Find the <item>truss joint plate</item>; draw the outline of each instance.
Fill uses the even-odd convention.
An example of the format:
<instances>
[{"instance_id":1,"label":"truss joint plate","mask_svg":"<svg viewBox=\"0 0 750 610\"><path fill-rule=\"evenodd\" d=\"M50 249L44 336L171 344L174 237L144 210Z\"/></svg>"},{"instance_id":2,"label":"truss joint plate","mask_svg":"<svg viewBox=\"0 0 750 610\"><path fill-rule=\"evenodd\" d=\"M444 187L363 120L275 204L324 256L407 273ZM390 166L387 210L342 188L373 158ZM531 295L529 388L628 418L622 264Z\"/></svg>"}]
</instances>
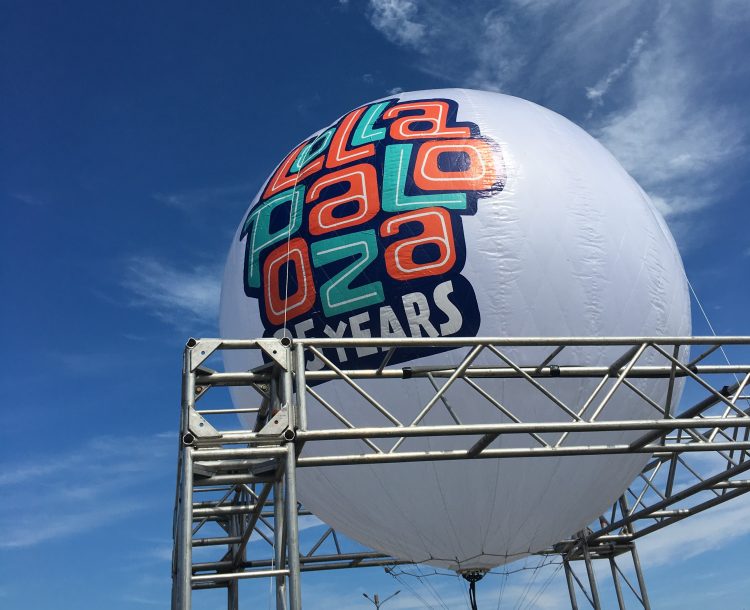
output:
<instances>
[{"instance_id":1,"label":"truss joint plate","mask_svg":"<svg viewBox=\"0 0 750 610\"><path fill-rule=\"evenodd\" d=\"M193 409L189 409L189 417L188 428L190 432L194 437L199 439L204 438L219 438L223 435L215 429L207 420Z\"/></svg>"},{"instance_id":2,"label":"truss joint plate","mask_svg":"<svg viewBox=\"0 0 750 610\"><path fill-rule=\"evenodd\" d=\"M190 372L195 372L198 367L210 357L213 353L221 344L221 340L217 339L201 339L197 340L191 338L187 343L187 347L189 358L189 362Z\"/></svg>"},{"instance_id":3,"label":"truss joint plate","mask_svg":"<svg viewBox=\"0 0 750 610\"><path fill-rule=\"evenodd\" d=\"M291 341L287 338L277 339L271 338L257 340L258 345L262 351L286 371L291 371L293 367L291 355Z\"/></svg>"}]
</instances>

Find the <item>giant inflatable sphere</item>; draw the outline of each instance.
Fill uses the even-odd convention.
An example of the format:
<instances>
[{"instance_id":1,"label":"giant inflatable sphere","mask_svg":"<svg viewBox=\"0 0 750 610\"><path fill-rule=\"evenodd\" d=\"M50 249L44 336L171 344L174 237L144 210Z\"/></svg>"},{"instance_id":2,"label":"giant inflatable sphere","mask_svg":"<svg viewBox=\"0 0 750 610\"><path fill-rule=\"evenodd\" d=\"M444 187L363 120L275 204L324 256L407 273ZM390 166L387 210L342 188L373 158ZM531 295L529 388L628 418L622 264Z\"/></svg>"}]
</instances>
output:
<instances>
[{"instance_id":1,"label":"giant inflatable sphere","mask_svg":"<svg viewBox=\"0 0 750 610\"><path fill-rule=\"evenodd\" d=\"M221 302L221 333L225 338L363 336L381 337L678 336L690 334L689 301L681 259L667 227L640 187L599 143L565 118L530 102L496 93L450 89L401 93L354 109L293 148L262 186L239 225L226 263ZM332 526L365 545L400 558L458 570L491 568L545 548L585 527L619 496L646 463L646 455L604 455L343 466L298 469L298 494L305 506ZM523 380L478 379L483 390L525 422L567 421L570 417ZM362 382L403 423L411 422L435 392L428 378ZM313 388L355 425L386 426L391 422L343 383L328 381ZM508 422L508 418L460 379L445 396L461 423ZM545 379L542 384L577 411L596 385L596 380ZM620 390L599 420L658 416L651 406ZM377 368L384 351L327 348L324 355L343 368ZM391 365L456 364L466 351L447 350L422 359L414 351L399 350ZM610 364L624 348L564 351L567 364ZM302 455L373 452L361 440L306 444ZM407 439L402 450L469 448L476 438ZM340 428L341 422L309 396L307 408L310 428ZM665 380L638 380L639 389L658 403L666 398ZM245 352L225 352L228 370L243 370L259 364ZM538 363L548 350L520 348L507 352L517 363ZM453 424L451 414L442 402L430 411L422 424ZM638 432L599 433L595 442L630 442ZM491 447L531 446L530 436L500 437ZM257 402L250 390L236 389L232 397L239 407ZM500 364L493 354L483 354L476 363ZM384 452L393 447L394 439L375 441ZM571 434L564 444L593 442ZM656 363L652 355L638 364ZM310 370L323 363L310 360Z\"/></svg>"}]
</instances>

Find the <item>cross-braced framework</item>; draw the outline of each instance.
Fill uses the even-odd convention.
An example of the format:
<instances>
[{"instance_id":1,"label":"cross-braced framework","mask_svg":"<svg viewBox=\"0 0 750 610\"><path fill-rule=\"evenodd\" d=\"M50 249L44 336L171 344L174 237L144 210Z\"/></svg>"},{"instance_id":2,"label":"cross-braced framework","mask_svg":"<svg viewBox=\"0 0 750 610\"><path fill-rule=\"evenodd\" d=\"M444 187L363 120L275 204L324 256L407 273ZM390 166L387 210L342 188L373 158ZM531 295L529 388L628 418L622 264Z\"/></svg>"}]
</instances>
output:
<instances>
[{"instance_id":1,"label":"cross-braced framework","mask_svg":"<svg viewBox=\"0 0 750 610\"><path fill-rule=\"evenodd\" d=\"M620 609L629 601L648 609L650 605L634 542L641 537L750 491L750 481L742 476L750 467L750 426L748 384L750 377L750 337L643 337L577 338L266 339L256 340L190 339L184 355L180 448L174 522L173 609L189 610L194 589L225 588L230 610L238 608L240 579L271 578L275 583L277 608L302 608L300 577L302 571L393 565L405 562L378 552L344 549L336 532L330 528L308 549L300 549L298 519L306 513L297 502L297 468L417 461L496 459L640 453L651 457L634 482L597 522L538 554L556 554L562 558L572 608L604 606L593 564L610 563L613 593ZM362 380L392 380L427 377L435 391L411 422L401 422L394 412L363 387ZM423 425L427 412L441 404L452 413L446 394L453 384L468 384L480 399L501 413L498 423L475 424ZM482 378L518 379L564 414L563 421L525 422L521 406L503 404L480 386ZM358 427L318 391L321 382L344 383L361 398L361 408L376 409L392 426ZM198 408L197 403L213 386L246 386L257 391L258 404L242 408ZM206 361L220 350L255 350L263 364L249 371L216 371L206 367ZM379 349L383 361L374 369L339 368L329 356L333 350ZM406 451L400 445L411 437L467 437L467 447L458 450ZM429 364L429 357L413 367L389 365L400 350L423 350L428 356L442 349L456 355L454 364ZM567 404L544 384L553 377L556 384L588 379L593 389L579 404ZM605 416L609 404L624 399L646 404L653 417L611 420ZM361 439L362 453L317 455L306 447L337 439ZM339 428L321 429L308 425L307 404L311 397L341 423ZM255 419L255 428L220 430L216 420L238 413ZM579 441L609 431L632 431L635 440L622 444ZM662 378L667 398L657 403L638 380ZM215 549L215 559L195 563L192 550L200 546ZM499 437L525 438L527 442L504 448L491 447ZM251 551L250 540L266 540L266 551ZM395 439L390 451L381 450L376 439ZM681 405L675 404L680 383L686 385ZM535 361L516 361L518 352ZM624 558L631 560L632 570L621 566ZM613 354L604 364L601 354Z\"/></svg>"}]
</instances>

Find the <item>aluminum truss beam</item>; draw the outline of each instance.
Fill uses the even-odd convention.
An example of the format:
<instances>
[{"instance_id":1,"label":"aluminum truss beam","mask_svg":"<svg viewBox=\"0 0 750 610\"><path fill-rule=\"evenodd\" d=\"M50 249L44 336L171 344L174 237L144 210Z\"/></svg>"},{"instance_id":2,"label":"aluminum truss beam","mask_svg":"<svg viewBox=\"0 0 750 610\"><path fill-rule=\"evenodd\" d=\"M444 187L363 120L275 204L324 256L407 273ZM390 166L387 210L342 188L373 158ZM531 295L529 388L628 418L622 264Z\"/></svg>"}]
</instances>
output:
<instances>
[{"instance_id":1,"label":"aluminum truss beam","mask_svg":"<svg viewBox=\"0 0 750 610\"><path fill-rule=\"evenodd\" d=\"M190 340L185 350L177 482L174 519L173 610L190 610L193 590L226 588L228 610L239 610L239 580L269 577L276 585L276 609L298 610L302 607L301 572L407 563L374 551L346 551L335 531L329 528L306 553L299 548L298 517L307 514L296 500L296 472L298 468L385 462L486 459L642 452L653 456L639 476L598 523L539 553L561 555L572 608L582 603L601 609L602 603L593 562L608 562L618 608L624 608L628 590L641 608L650 607L635 540L750 491L750 409L750 337L575 337L571 338L326 339ZM419 425L423 415L444 397L445 390L458 379L475 387L479 396L504 413L509 423L437 426ZM570 420L558 422L526 422L481 389L474 380L490 377L525 380L531 392L543 392ZM407 425L359 384L362 379L398 379L427 376L436 392L419 417ZM381 427L356 427L316 393L314 384L330 380L348 384L361 395L363 408L375 408L394 425ZM229 408L198 409L197 403L213 386L248 385L258 392L259 406L237 410ZM389 367L397 349L463 348L468 354L451 366ZM547 392L540 380L553 377L572 380L586 378L598 380L597 390L585 405L566 405ZM213 371L204 365L217 350L257 350L267 363L251 371ZM649 419L602 421L598 418L616 392L629 392L630 399L649 403L655 415ZM342 370L326 357L327 350L376 347L385 353L379 368ZM481 439L457 451L398 451L406 437L477 436ZM630 444L563 444L571 432L584 436L608 430L636 430L643 433ZM367 452L319 457L305 455L304 445L339 439L361 439ZM620 346L621 354L605 365L578 366L565 361L566 350ZM338 429L310 429L305 406L309 396L319 401L343 424ZM212 420L238 411L257 415L254 430L219 430ZM663 378L670 385L665 404L656 404L633 383L640 378ZM687 407L672 404L675 384L681 378L705 394ZM538 362L516 363L506 354L519 347L548 347ZM528 447L496 450L490 446L500 435L528 438ZM193 548L221 549L215 560L195 562ZM480 350L497 356L497 365L471 366ZM713 472L692 463L698 453L715 455ZM379 452L373 440L386 438L399 439L390 453ZM268 551L249 557L250 540L266 540ZM639 365L644 353L659 354L662 365ZM321 370L309 371L304 367L308 353L324 364ZM620 565L627 558L636 578L628 579ZM733 350L734 365L717 357ZM685 346L691 346L700 353L688 361ZM541 435L561 435L555 444L544 440Z\"/></svg>"}]
</instances>

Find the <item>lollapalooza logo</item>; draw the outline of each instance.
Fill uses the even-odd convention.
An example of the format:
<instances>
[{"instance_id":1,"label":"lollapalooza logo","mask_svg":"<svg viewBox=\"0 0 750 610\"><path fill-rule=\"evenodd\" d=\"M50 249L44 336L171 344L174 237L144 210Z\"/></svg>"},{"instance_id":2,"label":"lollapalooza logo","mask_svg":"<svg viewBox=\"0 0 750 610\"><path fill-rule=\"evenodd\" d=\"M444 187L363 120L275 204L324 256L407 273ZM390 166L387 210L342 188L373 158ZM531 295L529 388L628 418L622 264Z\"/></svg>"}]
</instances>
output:
<instances>
[{"instance_id":1,"label":"lollapalooza logo","mask_svg":"<svg viewBox=\"0 0 750 610\"><path fill-rule=\"evenodd\" d=\"M357 108L291 152L264 186L258 203L248 212L239 239L245 239L244 284L246 295L257 299L266 337L286 331L296 337L408 337L477 336L480 318L474 288L461 274L467 253L461 217L475 215L479 199L503 189L504 177L497 145L482 135L476 123L455 121L459 104L449 98L399 102L393 99ZM357 348L357 362L379 359L377 348ZM355 350L331 350L330 357L339 365L355 355ZM399 349L391 362L406 361L415 355Z\"/></svg>"}]
</instances>

